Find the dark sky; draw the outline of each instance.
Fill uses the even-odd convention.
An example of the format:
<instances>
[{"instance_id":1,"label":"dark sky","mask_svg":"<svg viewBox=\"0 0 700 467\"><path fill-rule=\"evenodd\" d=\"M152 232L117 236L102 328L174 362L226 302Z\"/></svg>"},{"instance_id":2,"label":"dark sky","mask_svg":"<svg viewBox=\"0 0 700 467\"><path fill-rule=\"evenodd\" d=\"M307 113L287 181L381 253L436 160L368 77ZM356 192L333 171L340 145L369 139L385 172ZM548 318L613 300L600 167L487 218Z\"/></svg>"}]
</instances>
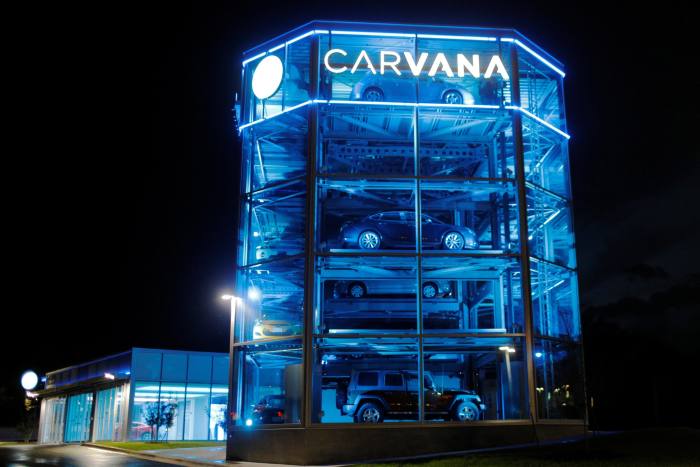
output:
<instances>
[{"instance_id":1,"label":"dark sky","mask_svg":"<svg viewBox=\"0 0 700 467\"><path fill-rule=\"evenodd\" d=\"M190 6L173 2L157 7L98 2L85 6L35 7L3 15L18 29L7 44L11 50L4 67L13 84L6 87L6 135L4 171L6 256L2 338L2 382L6 394L14 392L21 371L30 367L42 372L137 346L226 351L229 311L217 298L232 282L239 149L232 127L233 94L239 89L241 51L314 18L516 28L567 65L566 93L582 303L584 307L608 303L630 296L644 296L682 282L699 271L698 216L698 84L695 15L669 4L611 10L612 3L573 2L417 1L386 2L353 0L349 2L196 2Z\"/></svg>"}]
</instances>

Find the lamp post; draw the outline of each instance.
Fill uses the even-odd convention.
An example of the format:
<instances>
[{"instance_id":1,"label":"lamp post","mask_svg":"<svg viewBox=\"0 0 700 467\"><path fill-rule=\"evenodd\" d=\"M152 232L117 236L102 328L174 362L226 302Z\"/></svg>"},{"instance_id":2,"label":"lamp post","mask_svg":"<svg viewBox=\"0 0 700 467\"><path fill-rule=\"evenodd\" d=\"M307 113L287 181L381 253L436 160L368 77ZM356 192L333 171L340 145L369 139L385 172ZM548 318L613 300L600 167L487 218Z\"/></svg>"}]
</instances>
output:
<instances>
[{"instance_id":1,"label":"lamp post","mask_svg":"<svg viewBox=\"0 0 700 467\"><path fill-rule=\"evenodd\" d=\"M235 322L237 303L240 299L240 298L230 294L225 294L221 296L221 300L230 301L230 312L231 316L230 327L229 352L232 349L234 342Z\"/></svg>"},{"instance_id":2,"label":"lamp post","mask_svg":"<svg viewBox=\"0 0 700 467\"><path fill-rule=\"evenodd\" d=\"M233 347L234 341L235 323L237 303L240 299L239 297L229 294L223 294L220 299L227 301L230 301L230 330L229 347L228 351L229 355L229 382L227 406L226 427L226 438L228 438L229 427L234 424L237 416L236 388L235 388L233 372L234 368L234 356Z\"/></svg>"}]
</instances>

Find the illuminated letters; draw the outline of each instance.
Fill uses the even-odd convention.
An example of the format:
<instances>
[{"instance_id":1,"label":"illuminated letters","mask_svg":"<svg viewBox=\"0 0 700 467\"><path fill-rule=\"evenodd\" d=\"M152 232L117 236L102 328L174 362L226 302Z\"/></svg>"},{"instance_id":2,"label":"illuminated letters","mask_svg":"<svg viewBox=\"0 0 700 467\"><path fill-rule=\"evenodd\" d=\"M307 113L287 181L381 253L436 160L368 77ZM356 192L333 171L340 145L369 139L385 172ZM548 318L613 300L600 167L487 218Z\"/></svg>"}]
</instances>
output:
<instances>
[{"instance_id":1,"label":"illuminated letters","mask_svg":"<svg viewBox=\"0 0 700 467\"><path fill-rule=\"evenodd\" d=\"M456 75L461 78L467 76L481 78L481 64L485 62L479 54L472 54L470 59L467 55L459 53L449 59L444 52L438 52L432 59L426 75L433 77L440 73L451 78ZM377 74L377 69L366 50L361 50L358 55L354 58L352 68L348 68L348 64L331 64L333 56L348 57L348 52L342 49L331 49L324 54L324 64L327 71L336 74L347 72L354 74L358 69L367 70L373 74ZM403 75L400 67L402 63L402 57L399 52L388 50L380 50L379 55L379 73L382 75L393 72L397 77ZM403 55L403 60L413 76L419 77L425 70L431 55L427 52L421 52L417 59L411 52L405 51ZM483 77L487 79L496 74L506 81L510 79L504 64L499 55L491 55ZM452 58L452 65L449 63Z\"/></svg>"}]
</instances>

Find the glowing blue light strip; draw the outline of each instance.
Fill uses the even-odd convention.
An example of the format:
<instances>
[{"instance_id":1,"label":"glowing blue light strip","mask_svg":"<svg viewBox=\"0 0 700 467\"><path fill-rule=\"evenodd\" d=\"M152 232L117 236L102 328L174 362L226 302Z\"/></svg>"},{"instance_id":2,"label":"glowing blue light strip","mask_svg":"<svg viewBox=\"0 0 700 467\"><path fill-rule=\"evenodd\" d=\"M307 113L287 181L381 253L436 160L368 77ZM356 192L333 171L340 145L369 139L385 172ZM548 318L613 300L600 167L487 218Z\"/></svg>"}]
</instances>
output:
<instances>
[{"instance_id":1,"label":"glowing blue light strip","mask_svg":"<svg viewBox=\"0 0 700 467\"><path fill-rule=\"evenodd\" d=\"M537 116L525 109L521 107L513 106L505 106L508 108L512 108L521 112L545 126L560 135L567 139L570 139L570 135L549 123Z\"/></svg>"},{"instance_id":2,"label":"glowing blue light strip","mask_svg":"<svg viewBox=\"0 0 700 467\"><path fill-rule=\"evenodd\" d=\"M417 34L417 38L434 39L445 39L464 40L487 41L497 41L496 37L471 36L463 36L445 35L423 34Z\"/></svg>"},{"instance_id":3,"label":"glowing blue light strip","mask_svg":"<svg viewBox=\"0 0 700 467\"><path fill-rule=\"evenodd\" d=\"M429 107L475 109L486 109L497 110L502 107L493 105L465 104L429 103L415 103L397 102L375 101L355 101L315 99L306 101L302 103L286 109L272 116L259 119L239 126L239 132L248 127L297 109L310 104L319 104L364 105L387 106L414 107ZM560 135L567 139L570 139L570 135L566 133L521 107L511 105L503 107L505 109L519 111Z\"/></svg>"},{"instance_id":4,"label":"glowing blue light strip","mask_svg":"<svg viewBox=\"0 0 700 467\"><path fill-rule=\"evenodd\" d=\"M252 57L242 61L242 66L244 66L252 61L254 61L270 53L274 52L292 44L305 38L313 35L320 34L327 34L330 32L327 30L312 30L305 33L295 37L287 41L281 43L271 48L267 52L263 52Z\"/></svg>"},{"instance_id":5,"label":"glowing blue light strip","mask_svg":"<svg viewBox=\"0 0 700 467\"><path fill-rule=\"evenodd\" d=\"M239 126L239 133L244 129L262 122L279 116L284 114L298 109L310 104L315 101L309 100L294 106L287 108L280 112L276 114L269 117L266 117L252 121L243 125Z\"/></svg>"},{"instance_id":6,"label":"glowing blue light strip","mask_svg":"<svg viewBox=\"0 0 700 467\"><path fill-rule=\"evenodd\" d=\"M337 30L331 30L331 35L365 35L385 37L394 37L415 38L417 34L403 33L389 33L377 32L359 31Z\"/></svg>"},{"instance_id":7,"label":"glowing blue light strip","mask_svg":"<svg viewBox=\"0 0 700 467\"><path fill-rule=\"evenodd\" d=\"M506 40L506 37L501 40L508 42L512 42L522 48L558 74L563 78L566 76L564 71L561 70L554 65L543 57L517 39L512 39Z\"/></svg>"}]
</instances>

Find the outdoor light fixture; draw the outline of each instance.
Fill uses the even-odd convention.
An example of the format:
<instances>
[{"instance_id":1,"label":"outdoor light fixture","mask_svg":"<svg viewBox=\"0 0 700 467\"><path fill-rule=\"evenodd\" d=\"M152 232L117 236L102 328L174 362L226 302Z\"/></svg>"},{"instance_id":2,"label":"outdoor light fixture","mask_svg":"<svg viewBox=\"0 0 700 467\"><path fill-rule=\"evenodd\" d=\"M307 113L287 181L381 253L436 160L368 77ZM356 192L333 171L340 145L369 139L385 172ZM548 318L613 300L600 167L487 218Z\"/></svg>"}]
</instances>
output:
<instances>
[{"instance_id":1,"label":"outdoor light fixture","mask_svg":"<svg viewBox=\"0 0 700 467\"><path fill-rule=\"evenodd\" d=\"M537 358L541 358L543 356L542 352L535 352L535 357Z\"/></svg>"},{"instance_id":2,"label":"outdoor light fixture","mask_svg":"<svg viewBox=\"0 0 700 467\"><path fill-rule=\"evenodd\" d=\"M510 353L514 353L515 351L515 349L511 347L507 346L502 346L498 348L500 349L499 350Z\"/></svg>"},{"instance_id":3,"label":"outdoor light fixture","mask_svg":"<svg viewBox=\"0 0 700 467\"><path fill-rule=\"evenodd\" d=\"M30 391L36 387L38 383L38 378L37 374L33 371L30 370L23 373L21 377L21 384L24 390Z\"/></svg>"},{"instance_id":4,"label":"outdoor light fixture","mask_svg":"<svg viewBox=\"0 0 700 467\"><path fill-rule=\"evenodd\" d=\"M30 391L26 391L26 393L25 393L27 398L36 398L40 395L38 393Z\"/></svg>"},{"instance_id":5,"label":"outdoor light fixture","mask_svg":"<svg viewBox=\"0 0 700 467\"><path fill-rule=\"evenodd\" d=\"M245 421L246 426L252 426L253 422L252 419L246 419L246 423Z\"/></svg>"},{"instance_id":6,"label":"outdoor light fixture","mask_svg":"<svg viewBox=\"0 0 700 467\"><path fill-rule=\"evenodd\" d=\"M251 287L248 291L248 298L255 301L260 300L261 296L261 293L259 289L255 287Z\"/></svg>"},{"instance_id":7,"label":"outdoor light fixture","mask_svg":"<svg viewBox=\"0 0 700 467\"><path fill-rule=\"evenodd\" d=\"M105 372L104 377L109 380L114 380L116 376L110 373L106 373Z\"/></svg>"}]
</instances>

